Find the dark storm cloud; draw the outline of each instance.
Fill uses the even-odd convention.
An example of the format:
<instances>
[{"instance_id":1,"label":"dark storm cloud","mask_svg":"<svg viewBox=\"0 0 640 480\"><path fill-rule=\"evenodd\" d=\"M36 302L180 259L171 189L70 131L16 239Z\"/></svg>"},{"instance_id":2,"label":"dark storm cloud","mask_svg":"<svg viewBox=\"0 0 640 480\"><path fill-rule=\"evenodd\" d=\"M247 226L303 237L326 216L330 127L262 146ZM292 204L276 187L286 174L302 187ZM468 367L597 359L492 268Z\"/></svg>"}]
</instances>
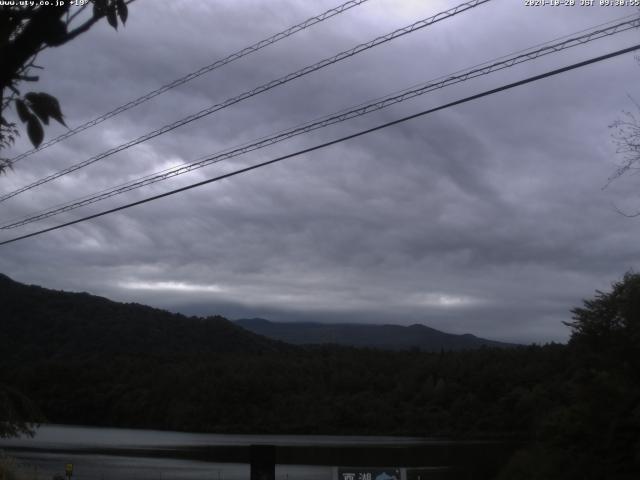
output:
<instances>
[{"instance_id":1,"label":"dark storm cloud","mask_svg":"<svg viewBox=\"0 0 640 480\"><path fill-rule=\"evenodd\" d=\"M442 330L524 342L566 339L569 310L598 288L603 289L637 263L640 222L617 215L615 207L640 208L636 178L625 178L602 190L616 163L607 127L628 104L639 68L628 56L471 103L212 185L2 248L0 270L16 279L53 288L88 291L117 299L151 304L191 314L264 317L280 320L357 321L428 324ZM229 147L484 61L627 14L634 10L606 8L530 9L517 2L499 0L278 88L114 156L3 204L6 220ZM139 2L132 5L128 26L118 32L100 24L79 41L42 55L43 79L38 88L58 95L70 125L75 125L329 7L335 2ZM15 171L0 180L7 191L347 48L452 6L455 2L373 1L173 91L19 163ZM44 222L51 225L300 149L496 86L633 43L638 32L632 33L441 91L363 118L323 130ZM32 230L28 228L3 233L3 238ZM64 130L53 126L47 137Z\"/></svg>"}]
</instances>

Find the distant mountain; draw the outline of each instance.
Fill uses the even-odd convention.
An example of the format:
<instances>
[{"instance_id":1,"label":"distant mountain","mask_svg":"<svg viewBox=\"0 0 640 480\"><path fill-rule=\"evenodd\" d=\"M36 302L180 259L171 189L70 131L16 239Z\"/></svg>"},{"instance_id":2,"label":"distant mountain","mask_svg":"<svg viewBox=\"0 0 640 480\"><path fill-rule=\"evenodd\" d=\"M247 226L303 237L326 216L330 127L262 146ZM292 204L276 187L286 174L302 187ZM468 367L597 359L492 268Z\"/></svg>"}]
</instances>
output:
<instances>
[{"instance_id":1,"label":"distant mountain","mask_svg":"<svg viewBox=\"0 0 640 480\"><path fill-rule=\"evenodd\" d=\"M509 348L517 345L483 339L470 334L459 335L447 333L419 324L408 326L364 324L332 324L301 322L275 322L259 318L235 320L235 323L249 331L273 339L297 345L312 344L330 344L359 347L366 347L395 350L418 348L424 351L457 350L478 348L483 346Z\"/></svg>"},{"instance_id":2,"label":"distant mountain","mask_svg":"<svg viewBox=\"0 0 640 480\"><path fill-rule=\"evenodd\" d=\"M287 346L247 331L220 316L202 318L186 316L138 304L116 302L86 293L74 293L52 290L37 286L21 284L0 273L0 351L6 360L12 356L17 359L104 356L120 354L147 355L162 355L241 352L252 353L276 351Z\"/></svg>"}]
</instances>

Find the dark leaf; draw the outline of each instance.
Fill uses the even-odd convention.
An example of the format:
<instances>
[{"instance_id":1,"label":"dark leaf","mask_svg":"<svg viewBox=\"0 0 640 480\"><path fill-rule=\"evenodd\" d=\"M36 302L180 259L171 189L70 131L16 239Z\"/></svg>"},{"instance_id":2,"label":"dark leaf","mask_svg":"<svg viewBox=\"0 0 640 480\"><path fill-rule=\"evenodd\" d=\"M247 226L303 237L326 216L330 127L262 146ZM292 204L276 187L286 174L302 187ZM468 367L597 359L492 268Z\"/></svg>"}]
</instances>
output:
<instances>
[{"instance_id":1,"label":"dark leaf","mask_svg":"<svg viewBox=\"0 0 640 480\"><path fill-rule=\"evenodd\" d=\"M44 131L42 126L39 120L34 116L32 116L27 123L27 131L29 138L34 146L37 148L41 143L44 137Z\"/></svg>"},{"instance_id":2,"label":"dark leaf","mask_svg":"<svg viewBox=\"0 0 640 480\"><path fill-rule=\"evenodd\" d=\"M25 95L25 97L30 103L31 108L45 124L48 124L48 119L53 118L66 127L58 100L54 97L44 92L30 92Z\"/></svg>"},{"instance_id":3,"label":"dark leaf","mask_svg":"<svg viewBox=\"0 0 640 480\"><path fill-rule=\"evenodd\" d=\"M110 5L108 9L107 10L107 20L110 25L115 29L117 30L117 19L116 8L115 3L114 5Z\"/></svg>"},{"instance_id":4,"label":"dark leaf","mask_svg":"<svg viewBox=\"0 0 640 480\"><path fill-rule=\"evenodd\" d=\"M93 13L94 17L101 17L105 15L106 13L107 8L107 4L106 0L94 0L93 3L94 5L93 9Z\"/></svg>"},{"instance_id":5,"label":"dark leaf","mask_svg":"<svg viewBox=\"0 0 640 480\"><path fill-rule=\"evenodd\" d=\"M128 17L128 7L125 2L124 0L116 0L117 12L123 25L125 24Z\"/></svg>"},{"instance_id":6,"label":"dark leaf","mask_svg":"<svg viewBox=\"0 0 640 480\"><path fill-rule=\"evenodd\" d=\"M30 105L31 109L44 124L48 125L49 123L49 115L46 110L41 104L36 104L38 103L31 102Z\"/></svg>"},{"instance_id":7,"label":"dark leaf","mask_svg":"<svg viewBox=\"0 0 640 480\"><path fill-rule=\"evenodd\" d=\"M59 18L54 17L43 27L42 34L43 39L45 43L51 46L57 46L61 45L66 42L67 34L67 28L66 23Z\"/></svg>"},{"instance_id":8,"label":"dark leaf","mask_svg":"<svg viewBox=\"0 0 640 480\"><path fill-rule=\"evenodd\" d=\"M22 122L27 122L32 115L23 100L19 99L16 99L15 101L17 113L19 117Z\"/></svg>"}]
</instances>

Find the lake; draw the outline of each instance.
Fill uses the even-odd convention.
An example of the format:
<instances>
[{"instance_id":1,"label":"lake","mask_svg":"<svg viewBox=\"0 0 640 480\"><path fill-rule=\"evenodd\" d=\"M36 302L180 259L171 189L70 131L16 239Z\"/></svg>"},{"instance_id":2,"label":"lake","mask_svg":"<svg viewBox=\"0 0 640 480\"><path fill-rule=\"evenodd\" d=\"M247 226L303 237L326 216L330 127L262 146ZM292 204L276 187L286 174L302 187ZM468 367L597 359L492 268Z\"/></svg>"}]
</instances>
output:
<instances>
[{"instance_id":1,"label":"lake","mask_svg":"<svg viewBox=\"0 0 640 480\"><path fill-rule=\"evenodd\" d=\"M23 468L32 471L39 480L50 480L56 474L64 474L65 463L74 464L73 480L108 480L112 479L161 480L187 479L230 480L249 478L249 445L276 445L277 451L276 479L332 480L338 473L336 467L409 468L402 476L421 479L434 478L453 478L450 466L462 464L487 464L487 458L494 458L502 453L502 447L494 442L453 442L424 438L371 436L231 435L53 425L40 426L34 438L0 439L0 449L6 450ZM470 477L468 471L462 478L483 478L482 467L473 466L477 474Z\"/></svg>"}]
</instances>

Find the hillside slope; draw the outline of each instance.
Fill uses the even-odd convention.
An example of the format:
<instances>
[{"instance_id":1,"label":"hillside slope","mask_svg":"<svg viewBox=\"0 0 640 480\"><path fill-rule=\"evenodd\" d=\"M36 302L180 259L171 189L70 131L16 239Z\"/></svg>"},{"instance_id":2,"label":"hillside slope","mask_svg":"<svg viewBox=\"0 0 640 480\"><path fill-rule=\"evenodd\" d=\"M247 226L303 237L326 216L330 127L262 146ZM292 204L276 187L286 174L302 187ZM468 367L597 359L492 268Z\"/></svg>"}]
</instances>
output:
<instances>
[{"instance_id":1,"label":"hillside slope","mask_svg":"<svg viewBox=\"0 0 640 480\"><path fill-rule=\"evenodd\" d=\"M275 351L285 346L279 343L249 332L218 316L204 318L190 317L142 305L121 303L85 293L71 293L18 283L0 274L0 302L2 313L0 324L0 348L6 360L14 359L54 358L127 354L144 354L163 355L208 353L257 352Z\"/></svg>"}]
</instances>

